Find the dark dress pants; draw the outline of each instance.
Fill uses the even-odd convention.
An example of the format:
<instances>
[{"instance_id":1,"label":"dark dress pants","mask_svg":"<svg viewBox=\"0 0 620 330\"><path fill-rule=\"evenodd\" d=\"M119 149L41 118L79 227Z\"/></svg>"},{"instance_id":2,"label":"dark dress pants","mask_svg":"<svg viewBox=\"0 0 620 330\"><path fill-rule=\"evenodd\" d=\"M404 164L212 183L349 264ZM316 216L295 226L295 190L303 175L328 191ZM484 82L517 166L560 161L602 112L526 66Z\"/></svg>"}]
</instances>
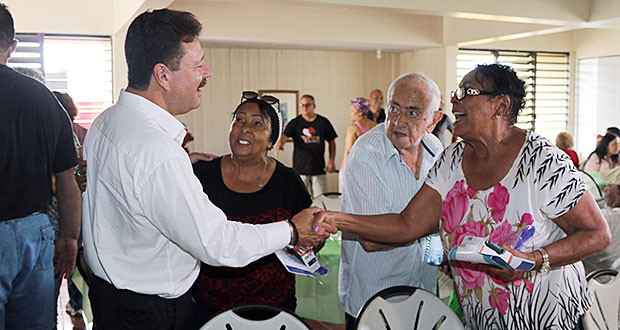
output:
<instances>
[{"instance_id":1,"label":"dark dress pants","mask_svg":"<svg viewBox=\"0 0 620 330\"><path fill-rule=\"evenodd\" d=\"M94 276L89 290L89 294L94 320L95 330L120 329L136 329L171 330L192 328L194 320L194 304L192 300L190 291L175 299L165 299L155 295L140 294L129 290L120 290L102 279Z\"/></svg>"}]
</instances>

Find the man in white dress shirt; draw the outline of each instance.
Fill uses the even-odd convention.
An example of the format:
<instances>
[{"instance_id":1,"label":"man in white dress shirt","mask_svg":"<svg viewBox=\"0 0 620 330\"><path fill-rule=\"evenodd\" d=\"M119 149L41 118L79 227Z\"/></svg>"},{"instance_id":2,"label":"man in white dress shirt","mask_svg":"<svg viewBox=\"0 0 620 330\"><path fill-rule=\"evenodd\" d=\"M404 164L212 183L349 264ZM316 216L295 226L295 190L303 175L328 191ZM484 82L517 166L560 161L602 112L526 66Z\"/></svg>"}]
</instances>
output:
<instances>
[{"instance_id":1,"label":"man in white dress shirt","mask_svg":"<svg viewBox=\"0 0 620 330\"><path fill-rule=\"evenodd\" d=\"M125 44L129 83L127 89L122 91L116 104L102 113L91 126L84 145L84 157L88 162L89 180L83 203L83 233L86 259L94 274L89 293L97 329L185 329L193 327L193 304L188 291L199 273L200 261L216 266L243 266L290 244L315 245L330 235L321 228L317 234L311 227L313 209L304 210L290 221L263 225L252 225L229 221L223 213L209 201L193 171L188 156L181 146L185 133L184 126L173 117L201 106L201 89L211 74L204 62L204 54L198 41L201 25L192 13L163 9L141 14L130 24Z\"/></svg>"},{"instance_id":2,"label":"man in white dress shirt","mask_svg":"<svg viewBox=\"0 0 620 330\"><path fill-rule=\"evenodd\" d=\"M441 142L430 133L441 118L439 109L440 92L435 82L423 73L411 73L402 75L393 81L388 91L386 112L387 120L360 137L353 146L348 159L343 192L342 212L369 215L401 212L424 183L427 174L443 150ZM383 289L398 285L406 285L420 287L432 292L436 291L437 267L426 264L423 259L426 238L401 246L386 246L364 241L365 246L384 251L367 253L356 235L343 233L338 292L342 306L346 313L346 329L352 329L359 312L369 298Z\"/></svg>"}]
</instances>

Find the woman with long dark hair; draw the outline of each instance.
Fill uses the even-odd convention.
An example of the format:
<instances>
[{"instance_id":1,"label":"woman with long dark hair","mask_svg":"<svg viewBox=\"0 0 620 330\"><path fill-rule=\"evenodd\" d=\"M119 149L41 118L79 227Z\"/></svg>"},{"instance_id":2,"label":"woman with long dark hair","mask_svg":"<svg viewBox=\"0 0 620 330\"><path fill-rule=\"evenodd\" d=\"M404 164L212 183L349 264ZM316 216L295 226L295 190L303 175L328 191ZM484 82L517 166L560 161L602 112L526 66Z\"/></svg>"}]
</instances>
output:
<instances>
[{"instance_id":1,"label":"woman with long dark hair","mask_svg":"<svg viewBox=\"0 0 620 330\"><path fill-rule=\"evenodd\" d=\"M618 154L620 143L620 138L616 135L608 132L600 141L594 151L589 156L584 165L583 170L588 173L593 173L614 168L618 165Z\"/></svg>"}]
</instances>

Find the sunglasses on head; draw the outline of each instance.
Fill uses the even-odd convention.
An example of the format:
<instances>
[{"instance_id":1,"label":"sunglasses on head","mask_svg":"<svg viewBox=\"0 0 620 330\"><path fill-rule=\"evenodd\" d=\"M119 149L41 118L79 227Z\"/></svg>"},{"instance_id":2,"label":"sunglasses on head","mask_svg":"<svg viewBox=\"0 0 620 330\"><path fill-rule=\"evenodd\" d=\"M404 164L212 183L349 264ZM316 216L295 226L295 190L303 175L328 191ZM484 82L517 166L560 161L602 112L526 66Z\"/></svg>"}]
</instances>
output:
<instances>
[{"instance_id":1,"label":"sunglasses on head","mask_svg":"<svg viewBox=\"0 0 620 330\"><path fill-rule=\"evenodd\" d=\"M276 105L278 105L277 109L279 109L279 99L273 96L269 95L264 95L260 96L257 92L251 91L243 91L242 93L241 102L243 102L246 100L254 99L258 99L263 101L270 105L278 104Z\"/></svg>"}]
</instances>

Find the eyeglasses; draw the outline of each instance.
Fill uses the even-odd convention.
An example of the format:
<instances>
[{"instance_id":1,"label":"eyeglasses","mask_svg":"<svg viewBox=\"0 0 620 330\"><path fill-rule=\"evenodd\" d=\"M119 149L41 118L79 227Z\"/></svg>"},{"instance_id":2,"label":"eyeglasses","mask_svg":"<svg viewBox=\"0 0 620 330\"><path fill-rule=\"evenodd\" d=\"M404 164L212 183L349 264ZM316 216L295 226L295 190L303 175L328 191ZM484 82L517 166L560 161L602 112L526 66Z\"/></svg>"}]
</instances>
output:
<instances>
[{"instance_id":1,"label":"eyeglasses","mask_svg":"<svg viewBox=\"0 0 620 330\"><path fill-rule=\"evenodd\" d=\"M451 92L451 96L456 98L459 101L463 100L464 98L468 96L489 95L502 95L499 93L495 92L483 91L473 88L460 87L456 90Z\"/></svg>"},{"instance_id":2,"label":"eyeglasses","mask_svg":"<svg viewBox=\"0 0 620 330\"><path fill-rule=\"evenodd\" d=\"M273 96L269 95L264 95L260 96L257 92L251 91L243 91L242 93L241 102L244 102L245 100L254 99L258 99L263 101L272 106L275 104L277 105L277 111L280 108L279 99Z\"/></svg>"},{"instance_id":3,"label":"eyeglasses","mask_svg":"<svg viewBox=\"0 0 620 330\"><path fill-rule=\"evenodd\" d=\"M312 106L313 105L315 104L311 102L310 103L302 104L298 105L301 107L299 108L303 108L306 107L307 108Z\"/></svg>"}]
</instances>

